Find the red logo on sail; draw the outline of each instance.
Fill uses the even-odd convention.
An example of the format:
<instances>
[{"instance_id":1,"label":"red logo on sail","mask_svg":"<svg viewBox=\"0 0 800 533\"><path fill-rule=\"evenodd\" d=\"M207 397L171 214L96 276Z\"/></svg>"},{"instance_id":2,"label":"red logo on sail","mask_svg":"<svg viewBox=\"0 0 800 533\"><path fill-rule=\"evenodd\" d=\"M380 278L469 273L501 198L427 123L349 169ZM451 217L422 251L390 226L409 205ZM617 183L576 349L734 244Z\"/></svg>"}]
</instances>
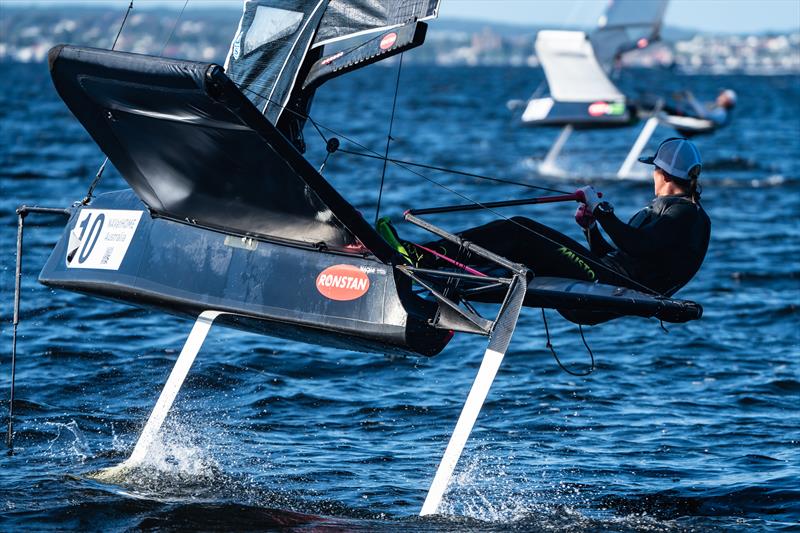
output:
<instances>
[{"instance_id":1,"label":"red logo on sail","mask_svg":"<svg viewBox=\"0 0 800 533\"><path fill-rule=\"evenodd\" d=\"M397 39L397 34L393 32L392 33L386 34L381 40L379 45L381 50L386 50L394 45Z\"/></svg>"},{"instance_id":2,"label":"red logo on sail","mask_svg":"<svg viewBox=\"0 0 800 533\"><path fill-rule=\"evenodd\" d=\"M327 298L339 301L348 301L356 299L362 296L368 291L370 284L368 276L355 266L349 265L342 264L332 266L327 268L318 275L316 279L316 286L318 291Z\"/></svg>"}]
</instances>

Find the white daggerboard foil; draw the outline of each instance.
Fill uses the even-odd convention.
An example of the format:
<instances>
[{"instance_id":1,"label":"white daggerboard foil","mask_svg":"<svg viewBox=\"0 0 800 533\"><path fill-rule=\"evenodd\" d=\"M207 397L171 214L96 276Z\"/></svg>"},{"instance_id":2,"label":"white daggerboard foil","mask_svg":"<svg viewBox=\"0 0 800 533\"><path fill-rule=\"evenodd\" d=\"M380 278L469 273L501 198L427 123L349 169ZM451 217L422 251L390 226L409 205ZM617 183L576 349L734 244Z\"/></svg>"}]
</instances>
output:
<instances>
[{"instance_id":1,"label":"white daggerboard foil","mask_svg":"<svg viewBox=\"0 0 800 533\"><path fill-rule=\"evenodd\" d=\"M66 256L66 263L68 268L76 268L114 270L119 270L138 226L143 211L133 210L89 209L85 208L81 210L75 224L70 233L69 243Z\"/></svg>"}]
</instances>

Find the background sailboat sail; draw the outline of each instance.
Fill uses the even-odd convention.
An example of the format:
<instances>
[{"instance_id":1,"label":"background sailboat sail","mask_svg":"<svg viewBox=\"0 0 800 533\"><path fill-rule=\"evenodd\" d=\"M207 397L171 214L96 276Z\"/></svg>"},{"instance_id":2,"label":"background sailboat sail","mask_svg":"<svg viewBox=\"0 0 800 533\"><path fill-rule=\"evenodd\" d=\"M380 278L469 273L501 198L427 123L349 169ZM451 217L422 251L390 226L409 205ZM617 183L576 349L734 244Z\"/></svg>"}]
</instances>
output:
<instances>
[{"instance_id":1,"label":"background sailboat sail","mask_svg":"<svg viewBox=\"0 0 800 533\"><path fill-rule=\"evenodd\" d=\"M598 26L590 35L596 58L606 71L610 71L621 54L637 48L642 48L659 39L661 27L668 0L611 0L607 9L598 22Z\"/></svg>"},{"instance_id":2,"label":"background sailboat sail","mask_svg":"<svg viewBox=\"0 0 800 533\"><path fill-rule=\"evenodd\" d=\"M609 78L608 74L621 54L629 50L646 46L658 38L663 17L668 0L611 0L607 9L598 22L598 27L588 36L580 31L539 31L535 45L537 55L543 67L550 91L550 97L529 100L521 118L524 124L535 125L572 125L580 127L603 127L628 125L631 121L625 98Z\"/></svg>"},{"instance_id":3,"label":"background sailboat sail","mask_svg":"<svg viewBox=\"0 0 800 533\"><path fill-rule=\"evenodd\" d=\"M592 44L583 32L575 31L539 31L535 44L536 51L545 73L552 98L560 102L588 102L599 100L624 102L624 96L608 78L596 59L592 48Z\"/></svg>"},{"instance_id":4,"label":"background sailboat sail","mask_svg":"<svg viewBox=\"0 0 800 533\"><path fill-rule=\"evenodd\" d=\"M438 12L439 0L320 0L313 2L298 0L246 0L239 27L231 45L225 67L226 73L273 124L277 124L292 95L299 78L306 74L312 63L320 59L324 45L390 29L414 22L435 18Z\"/></svg>"}]
</instances>

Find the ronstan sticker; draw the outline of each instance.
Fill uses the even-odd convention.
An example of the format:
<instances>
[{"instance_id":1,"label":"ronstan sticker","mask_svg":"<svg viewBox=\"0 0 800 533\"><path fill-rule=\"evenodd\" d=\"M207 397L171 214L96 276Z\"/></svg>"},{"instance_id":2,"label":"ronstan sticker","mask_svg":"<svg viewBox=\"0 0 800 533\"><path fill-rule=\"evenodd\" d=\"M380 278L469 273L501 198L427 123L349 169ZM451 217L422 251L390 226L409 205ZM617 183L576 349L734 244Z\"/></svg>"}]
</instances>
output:
<instances>
[{"instance_id":1,"label":"ronstan sticker","mask_svg":"<svg viewBox=\"0 0 800 533\"><path fill-rule=\"evenodd\" d=\"M141 217L143 211L128 210L88 209L84 207L79 214L75 224L70 233L65 261L68 268L77 268L118 270L126 254L128 248L132 240Z\"/></svg>"},{"instance_id":2,"label":"ronstan sticker","mask_svg":"<svg viewBox=\"0 0 800 533\"><path fill-rule=\"evenodd\" d=\"M385 50L391 47L395 44L397 37L397 33L391 32L393 33L386 34L381 40L379 45L381 50Z\"/></svg>"},{"instance_id":3,"label":"ronstan sticker","mask_svg":"<svg viewBox=\"0 0 800 533\"><path fill-rule=\"evenodd\" d=\"M339 301L347 301L356 299L362 296L368 291L370 284L369 277L357 267L351 265L342 264L332 266L327 268L318 275L316 279L316 286L318 291L327 298Z\"/></svg>"}]
</instances>

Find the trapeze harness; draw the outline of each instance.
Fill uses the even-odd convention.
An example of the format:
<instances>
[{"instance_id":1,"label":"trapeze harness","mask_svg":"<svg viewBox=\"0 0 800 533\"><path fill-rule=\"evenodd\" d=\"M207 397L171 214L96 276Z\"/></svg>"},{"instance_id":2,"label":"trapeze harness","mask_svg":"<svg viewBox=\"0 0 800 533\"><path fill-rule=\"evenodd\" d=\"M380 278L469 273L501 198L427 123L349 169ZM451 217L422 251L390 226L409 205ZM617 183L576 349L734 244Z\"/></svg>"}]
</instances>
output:
<instances>
[{"instance_id":1,"label":"trapeze harness","mask_svg":"<svg viewBox=\"0 0 800 533\"><path fill-rule=\"evenodd\" d=\"M496 221L460 232L460 236L509 259L526 265L538 276L556 276L623 286L639 290L648 290L664 295L671 295L687 283L700 268L708 247L710 236L710 220L702 207L684 196L659 196L632 217L626 225L613 213L597 213L597 219L617 247L611 246L596 227L586 233L590 248L585 247L562 233L525 217L515 217ZM424 245L479 269L490 267L449 241L435 241ZM568 319L581 323L599 323L617 316L596 312L561 312ZM444 266L434 258L430 260L438 266Z\"/></svg>"}]
</instances>

